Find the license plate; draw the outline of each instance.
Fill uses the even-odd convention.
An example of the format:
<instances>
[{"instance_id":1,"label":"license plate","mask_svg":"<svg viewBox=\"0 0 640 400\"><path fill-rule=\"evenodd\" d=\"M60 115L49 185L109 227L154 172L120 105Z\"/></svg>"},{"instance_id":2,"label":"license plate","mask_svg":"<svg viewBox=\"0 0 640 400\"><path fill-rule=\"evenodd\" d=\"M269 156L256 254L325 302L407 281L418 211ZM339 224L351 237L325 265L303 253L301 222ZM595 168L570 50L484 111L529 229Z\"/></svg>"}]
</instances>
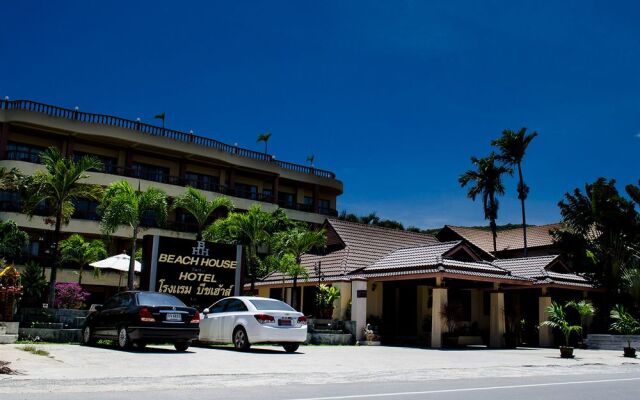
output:
<instances>
[{"instance_id":1,"label":"license plate","mask_svg":"<svg viewBox=\"0 0 640 400\"><path fill-rule=\"evenodd\" d=\"M287 319L279 319L278 321L278 325L281 326L291 326L291 320Z\"/></svg>"},{"instance_id":2,"label":"license plate","mask_svg":"<svg viewBox=\"0 0 640 400\"><path fill-rule=\"evenodd\" d=\"M167 313L166 316L166 320L169 321L180 321L182 320L181 315L182 314L176 313Z\"/></svg>"}]
</instances>

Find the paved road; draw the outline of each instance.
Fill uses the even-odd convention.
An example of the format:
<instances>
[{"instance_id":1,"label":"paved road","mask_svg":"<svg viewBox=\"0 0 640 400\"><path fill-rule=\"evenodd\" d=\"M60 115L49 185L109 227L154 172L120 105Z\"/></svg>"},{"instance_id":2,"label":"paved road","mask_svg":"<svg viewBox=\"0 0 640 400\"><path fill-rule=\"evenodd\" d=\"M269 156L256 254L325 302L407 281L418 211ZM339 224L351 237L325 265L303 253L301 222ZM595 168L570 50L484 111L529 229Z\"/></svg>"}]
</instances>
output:
<instances>
[{"instance_id":1,"label":"paved road","mask_svg":"<svg viewBox=\"0 0 640 400\"><path fill-rule=\"evenodd\" d=\"M17 375L0 375L0 399L116 399L129 398L157 400L168 399L227 399L278 400L323 398L347 399L374 398L424 399L481 398L539 399L570 398L604 398L603 393L612 393L619 400L640 392L640 361L622 357L621 351L576 350L576 359L560 359L557 349L480 350L436 350L395 347L303 346L297 354L287 354L278 347L264 346L245 353L236 352L227 347L193 348L185 353L178 353L168 347L154 347L138 352L122 352L109 347L84 347L73 345L39 345L35 347L50 352L49 358L21 351L22 345L5 345L0 350L0 359L11 362L10 366L18 371Z\"/></svg>"},{"instance_id":2,"label":"paved road","mask_svg":"<svg viewBox=\"0 0 640 400\"><path fill-rule=\"evenodd\" d=\"M620 374L576 375L562 377L552 376L542 376L519 378L495 378L407 382L361 383L342 384L273 386L223 387L155 391L121 392L114 387L114 391L98 393L68 392L57 392L30 394L10 394L0 395L0 399L51 400L111 400L127 398L133 398L137 400L192 399L221 399L230 400L249 399L272 400L335 400L398 399L402 400L433 399L443 400L472 398L476 400L532 400L613 399L617 400L638 399L640 395L640 374Z\"/></svg>"}]
</instances>

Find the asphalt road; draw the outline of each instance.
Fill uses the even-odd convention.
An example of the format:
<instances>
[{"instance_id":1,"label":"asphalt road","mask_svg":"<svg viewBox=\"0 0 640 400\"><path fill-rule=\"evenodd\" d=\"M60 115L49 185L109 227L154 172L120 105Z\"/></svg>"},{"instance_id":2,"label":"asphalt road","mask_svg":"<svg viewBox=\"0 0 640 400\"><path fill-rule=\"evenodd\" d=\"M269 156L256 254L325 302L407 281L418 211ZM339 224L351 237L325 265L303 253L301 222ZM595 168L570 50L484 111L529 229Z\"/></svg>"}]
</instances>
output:
<instances>
[{"instance_id":1,"label":"asphalt road","mask_svg":"<svg viewBox=\"0 0 640 400\"><path fill-rule=\"evenodd\" d=\"M399 399L403 400L432 399L446 400L451 399L497 400L506 399L530 400L613 399L617 400L638 399L640 395L640 373L620 373L614 374L556 376L542 376L518 378L497 378L442 380L417 382L353 383L316 385L252 386L249 381L247 387L214 387L208 388L153 391L119 391L114 386L114 391L97 393L67 392L32 393L23 395L5 394L0 395L0 399L51 400L70 400L81 399L110 400L126 398L140 400L189 399L215 399L304 400Z\"/></svg>"}]
</instances>

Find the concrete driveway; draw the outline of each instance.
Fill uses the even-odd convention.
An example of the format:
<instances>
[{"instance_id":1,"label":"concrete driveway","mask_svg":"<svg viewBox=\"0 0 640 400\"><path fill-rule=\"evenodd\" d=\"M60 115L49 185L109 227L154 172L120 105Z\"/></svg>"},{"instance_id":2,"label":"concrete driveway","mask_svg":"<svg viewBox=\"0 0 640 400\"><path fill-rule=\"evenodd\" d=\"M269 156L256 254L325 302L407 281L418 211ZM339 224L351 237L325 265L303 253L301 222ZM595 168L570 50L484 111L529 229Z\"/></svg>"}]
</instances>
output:
<instances>
[{"instance_id":1,"label":"concrete driveway","mask_svg":"<svg viewBox=\"0 0 640 400\"><path fill-rule=\"evenodd\" d=\"M177 353L170 347L151 347L139 352L123 352L110 347L84 347L76 345L36 345L50 353L50 357L34 355L19 349L25 345L5 345L0 348L0 359L11 362L11 367L20 373L16 375L0 375L0 393L40 393L52 391L76 392L133 391L207 387L244 387L266 385L281 385L293 382L304 384L417 381L470 378L615 373L640 373L640 360L626 359L621 356L622 351L577 350L575 359L560 359L556 349L489 350L485 349L437 350L395 347L361 347L303 346L296 354L287 354L279 347L263 346L246 353L239 353L228 347L192 347L187 353Z\"/></svg>"}]
</instances>

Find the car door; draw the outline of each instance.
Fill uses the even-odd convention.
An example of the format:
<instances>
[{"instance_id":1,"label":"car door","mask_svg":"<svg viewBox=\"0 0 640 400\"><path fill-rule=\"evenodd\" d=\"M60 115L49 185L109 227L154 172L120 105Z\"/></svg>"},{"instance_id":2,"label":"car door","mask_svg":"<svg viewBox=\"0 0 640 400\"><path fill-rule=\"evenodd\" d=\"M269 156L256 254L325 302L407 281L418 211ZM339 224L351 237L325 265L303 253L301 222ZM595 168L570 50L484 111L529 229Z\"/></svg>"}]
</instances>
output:
<instances>
[{"instance_id":1,"label":"car door","mask_svg":"<svg viewBox=\"0 0 640 400\"><path fill-rule=\"evenodd\" d=\"M217 342L221 341L220 334L221 317L225 307L230 299L223 299L211 306L209 312L204 320L200 324L202 339L206 341Z\"/></svg>"},{"instance_id":2,"label":"car door","mask_svg":"<svg viewBox=\"0 0 640 400\"><path fill-rule=\"evenodd\" d=\"M222 322L220 336L221 334L221 340L226 343L231 343L233 331L236 326L236 322L240 314L248 311L246 306L241 299L229 299L229 302L226 306L223 313L221 315Z\"/></svg>"},{"instance_id":3,"label":"car door","mask_svg":"<svg viewBox=\"0 0 640 400\"><path fill-rule=\"evenodd\" d=\"M109 299L102 307L102 308L98 313L95 318L94 325L94 331L96 335L103 336L115 336L115 327L113 327L113 319L114 311L120 303L122 294L117 294Z\"/></svg>"}]
</instances>

